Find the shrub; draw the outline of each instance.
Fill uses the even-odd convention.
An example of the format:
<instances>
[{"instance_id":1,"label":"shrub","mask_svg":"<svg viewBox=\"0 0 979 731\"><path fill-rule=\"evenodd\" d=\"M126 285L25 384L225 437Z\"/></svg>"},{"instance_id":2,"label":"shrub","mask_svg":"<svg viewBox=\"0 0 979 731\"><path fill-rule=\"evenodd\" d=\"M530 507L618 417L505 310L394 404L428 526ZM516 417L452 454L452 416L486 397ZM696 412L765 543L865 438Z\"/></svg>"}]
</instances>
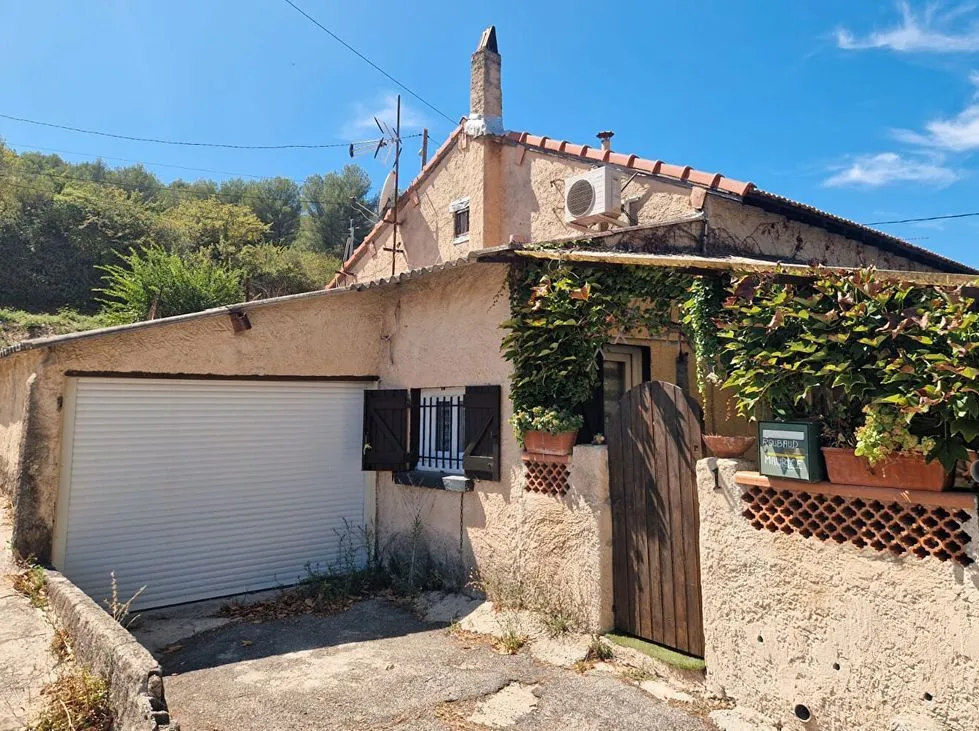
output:
<instances>
[{"instance_id":1,"label":"shrub","mask_svg":"<svg viewBox=\"0 0 979 731\"><path fill-rule=\"evenodd\" d=\"M124 263L99 267L105 273L103 280L106 286L98 290L103 296L99 301L103 303L105 317L115 324L119 324L196 312L241 301L242 272L214 262L200 254L188 254L184 256L154 246L120 256Z\"/></svg>"},{"instance_id":2,"label":"shrub","mask_svg":"<svg viewBox=\"0 0 979 731\"><path fill-rule=\"evenodd\" d=\"M830 443L858 445L867 456L877 460L896 449L921 449L929 461L937 459L950 471L979 439L979 318L975 288L927 286L881 278L871 269L843 273L817 269L813 281L797 282L774 276L742 278L733 282L723 312L722 359L739 413L751 417L766 413L785 418L818 418L824 422L824 436Z\"/></svg>"}]
</instances>

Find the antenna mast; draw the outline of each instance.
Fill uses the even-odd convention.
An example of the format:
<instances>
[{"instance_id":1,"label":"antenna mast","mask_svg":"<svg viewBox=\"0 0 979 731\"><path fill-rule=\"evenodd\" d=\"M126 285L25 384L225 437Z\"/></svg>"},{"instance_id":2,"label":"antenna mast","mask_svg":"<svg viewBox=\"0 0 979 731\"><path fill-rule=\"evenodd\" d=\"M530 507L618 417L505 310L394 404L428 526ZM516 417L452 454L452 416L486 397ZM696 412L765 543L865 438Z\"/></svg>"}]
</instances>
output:
<instances>
[{"instance_id":1,"label":"antenna mast","mask_svg":"<svg viewBox=\"0 0 979 731\"><path fill-rule=\"evenodd\" d=\"M401 95L397 95L396 118L395 141L394 187L393 206L393 237L391 267L391 272L392 278L395 274L398 245L399 207L398 203L399 193L399 174L401 143L400 131L401 115Z\"/></svg>"}]
</instances>

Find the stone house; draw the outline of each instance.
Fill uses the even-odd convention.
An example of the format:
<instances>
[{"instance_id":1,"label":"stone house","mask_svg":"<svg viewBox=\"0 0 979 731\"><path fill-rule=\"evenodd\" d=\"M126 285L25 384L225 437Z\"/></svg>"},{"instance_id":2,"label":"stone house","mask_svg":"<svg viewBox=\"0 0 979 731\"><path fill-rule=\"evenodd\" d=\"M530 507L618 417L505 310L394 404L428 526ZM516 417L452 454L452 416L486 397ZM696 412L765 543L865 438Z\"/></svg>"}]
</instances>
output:
<instances>
[{"instance_id":1,"label":"stone house","mask_svg":"<svg viewBox=\"0 0 979 731\"><path fill-rule=\"evenodd\" d=\"M510 428L509 365L501 356L502 322L509 318L507 279L526 245L578 238L606 251L739 268L816 262L943 275L977 274L970 268L899 239L724 176L611 151L609 133L594 147L504 129L500 61L495 30L489 28L472 58L470 112L405 190L325 290L136 324L25 342L0 351L0 484L13 501L16 549L52 564L99 601L107 595L111 570L125 593L147 584L142 606L157 606L252 591L297 580L308 566L321 569L362 560L361 547L368 542L399 564L426 564L455 586L474 582L496 595L516 592L570 614L583 630L606 631L616 625L615 509L610 499L609 449L581 443L569 462L543 474L525 463ZM606 350L597 365L604 380L591 433L602 432L604 410L640 383L655 381L690 387L694 362L682 338L626 338ZM696 588L689 608L707 643L681 647L716 663L719 677L734 677L735 656L710 624L734 621L712 602L711 583L724 581L711 562L686 582ZM692 461L686 473L688 518L707 542L719 511L715 498L697 515ZM750 426L727 418L720 398L704 417L705 428L720 433L744 433ZM956 626L975 629L976 580L958 584L974 601L972 616ZM936 583L949 579L943 565L929 568ZM688 445L691 461L701 456L699 443ZM700 583L708 613L700 617ZM979 651L965 651L973 669Z\"/></svg>"}]
</instances>

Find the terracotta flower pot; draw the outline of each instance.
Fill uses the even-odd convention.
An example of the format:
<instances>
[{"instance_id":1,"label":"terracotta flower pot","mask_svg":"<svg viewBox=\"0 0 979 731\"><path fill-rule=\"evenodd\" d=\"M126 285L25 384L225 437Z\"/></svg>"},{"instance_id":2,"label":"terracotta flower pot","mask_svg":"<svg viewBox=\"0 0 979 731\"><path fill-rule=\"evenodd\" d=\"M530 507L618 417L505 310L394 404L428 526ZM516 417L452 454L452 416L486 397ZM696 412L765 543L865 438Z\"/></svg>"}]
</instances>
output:
<instances>
[{"instance_id":1,"label":"terracotta flower pot","mask_svg":"<svg viewBox=\"0 0 979 731\"><path fill-rule=\"evenodd\" d=\"M825 448L821 448L825 459L828 478L832 483L875 487L886 487L916 490L941 491L950 486L952 477L937 460L927 464L922 456L899 453L893 455L877 465L872 466L865 457L856 456L853 449L833 448Z\"/></svg>"},{"instance_id":2,"label":"terracotta flower pot","mask_svg":"<svg viewBox=\"0 0 979 731\"><path fill-rule=\"evenodd\" d=\"M545 431L529 431L524 434L524 443L525 451L529 453L558 456L571 454L577 438L577 431L563 432L555 434Z\"/></svg>"},{"instance_id":3,"label":"terracotta flower pot","mask_svg":"<svg viewBox=\"0 0 979 731\"><path fill-rule=\"evenodd\" d=\"M714 455L719 458L735 458L741 456L746 452L755 444L756 438L752 436L730 436L714 434L706 434L702 436L704 442Z\"/></svg>"}]
</instances>

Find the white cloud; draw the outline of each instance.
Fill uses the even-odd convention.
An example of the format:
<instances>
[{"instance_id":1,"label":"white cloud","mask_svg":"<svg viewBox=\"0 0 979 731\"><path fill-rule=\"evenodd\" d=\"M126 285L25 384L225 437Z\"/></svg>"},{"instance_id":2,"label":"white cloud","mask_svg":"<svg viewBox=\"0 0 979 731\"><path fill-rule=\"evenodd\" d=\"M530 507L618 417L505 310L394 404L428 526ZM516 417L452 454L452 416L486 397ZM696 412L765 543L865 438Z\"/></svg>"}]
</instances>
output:
<instances>
[{"instance_id":1,"label":"white cloud","mask_svg":"<svg viewBox=\"0 0 979 731\"><path fill-rule=\"evenodd\" d=\"M397 107L397 94L388 92L380 95L370 102L358 102L353 105L351 116L341 129L341 134L347 139L353 141L369 139L376 139L381 136L374 118L389 125L393 131L396 125ZM402 135L419 131L428 124L427 118L406 102L402 96L401 105L401 125Z\"/></svg>"},{"instance_id":2,"label":"white cloud","mask_svg":"<svg viewBox=\"0 0 979 731\"><path fill-rule=\"evenodd\" d=\"M969 81L976 87L971 103L950 119L939 118L926 122L923 133L904 129L894 130L893 134L895 138L905 143L923 147L959 152L966 152L979 149L979 72L971 71Z\"/></svg>"},{"instance_id":3,"label":"white cloud","mask_svg":"<svg viewBox=\"0 0 979 731\"><path fill-rule=\"evenodd\" d=\"M848 29L838 28L835 33L838 47L848 50L885 49L902 52L963 53L979 51L979 24L976 20L966 21L964 17L976 9L974 4L958 5L945 12L939 12L939 5L929 3L920 14L916 14L908 3L901 1L898 5L901 17L900 23L890 29L872 32L862 37L858 37Z\"/></svg>"},{"instance_id":4,"label":"white cloud","mask_svg":"<svg viewBox=\"0 0 979 731\"><path fill-rule=\"evenodd\" d=\"M909 157L893 152L885 152L877 154L858 156L847 165L836 168L834 173L823 182L826 187L856 187L875 188L899 182L914 182L931 184L941 187L949 185L961 178L958 172L944 164L944 159L940 156L923 157L919 156Z\"/></svg>"}]
</instances>

